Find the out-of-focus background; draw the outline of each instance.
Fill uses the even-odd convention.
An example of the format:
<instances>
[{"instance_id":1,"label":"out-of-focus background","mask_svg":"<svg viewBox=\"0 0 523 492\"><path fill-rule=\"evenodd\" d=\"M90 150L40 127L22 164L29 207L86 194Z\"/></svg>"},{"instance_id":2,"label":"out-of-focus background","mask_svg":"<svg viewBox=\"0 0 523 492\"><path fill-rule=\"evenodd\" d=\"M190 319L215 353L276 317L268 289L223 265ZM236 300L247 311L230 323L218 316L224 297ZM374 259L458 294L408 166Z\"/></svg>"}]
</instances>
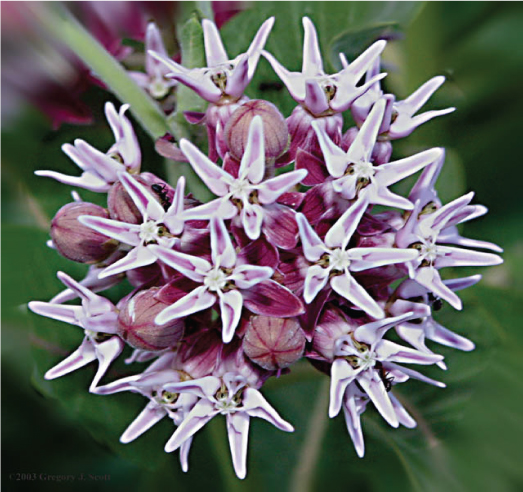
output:
<instances>
[{"instance_id":1,"label":"out-of-focus background","mask_svg":"<svg viewBox=\"0 0 523 492\"><path fill-rule=\"evenodd\" d=\"M434 75L445 74L447 82L428 103L429 109L456 106L456 112L428 123L394 147L396 157L434 146L447 147L448 159L438 187L445 202L473 189L476 203L487 204L491 213L466 225L464 235L496 242L505 249L503 266L482 269L483 282L461 293L466 308L459 314L446 306L437 318L444 325L474 340L478 348L470 354L433 346L446 357L449 371L431 370L426 373L447 383L448 389L437 389L412 381L399 391L419 424L417 430L390 429L370 407L362 419L367 447L365 459L357 458L341 417L330 421L314 407L326 379L304 363L297 365L289 375L268 383L265 395L297 430L289 436L262 422L252 423L247 479L241 483L233 477L223 420L218 419L196 437L191 454L189 474L180 472L177 454L165 455L163 445L173 431L165 421L132 444L120 445L117 438L145 403L139 395L122 394L102 398L86 394L93 367L48 383L41 378L44 371L77 347L82 335L72 327L29 314L25 306L30 299L48 300L61 289L54 273L59 269L79 278L85 268L70 263L45 246L50 220L61 206L71 200L69 187L32 175L36 169L52 169L75 175L77 170L59 148L79 137L104 150L111 144L111 135L102 113L105 100L118 101L76 56L30 13L36 3L2 2L2 401L2 479L5 490L138 490L310 491L321 490L523 491L522 451L523 433L523 324L522 149L523 5L518 2L231 2L119 2L72 2L67 7L105 48L128 69L139 69L146 23L154 18L161 28L170 55L175 57L179 48L175 40L181 21L197 8L214 14L231 57L245 50L262 20L273 14L277 20L266 47L289 69L300 69L303 15L309 15L317 26L327 70L337 71L337 52L344 51L351 58L380 36L390 39L384 58L385 86L402 98ZM294 105L263 58L247 94L278 103L287 117ZM135 124L144 153L143 170L165 175L165 164L145 131ZM82 197L99 203L102 197L81 191ZM74 484L59 478L74 475Z\"/></svg>"}]
</instances>

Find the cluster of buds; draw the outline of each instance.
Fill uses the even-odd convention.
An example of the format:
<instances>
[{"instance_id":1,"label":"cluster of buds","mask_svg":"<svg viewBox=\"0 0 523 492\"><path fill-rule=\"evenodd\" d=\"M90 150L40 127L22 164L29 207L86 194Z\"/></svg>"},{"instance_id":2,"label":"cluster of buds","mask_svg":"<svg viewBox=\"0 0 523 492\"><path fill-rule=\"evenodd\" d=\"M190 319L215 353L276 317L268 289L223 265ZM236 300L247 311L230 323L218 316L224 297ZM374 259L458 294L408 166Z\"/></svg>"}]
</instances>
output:
<instances>
[{"instance_id":1,"label":"cluster of buds","mask_svg":"<svg viewBox=\"0 0 523 492\"><path fill-rule=\"evenodd\" d=\"M421 124L452 109L415 114L444 80L436 76L402 102L380 90L380 56L387 43L379 40L349 64L342 55L343 70L333 75L324 74L315 27L306 17L302 73L290 73L263 48L275 19L265 21L247 52L229 61L215 24L205 19L203 24L208 67L190 70L166 58L161 50L147 53L156 83L163 76L188 86L210 102L205 115L187 114L187 119L207 125L210 142L207 156L188 140L181 139L177 150L217 198L202 204L186 193L183 176L173 186L141 168L141 153L124 105L118 114L110 102L105 109L116 143L105 153L80 140L63 149L84 172L79 179L49 171L37 172L67 184L108 194L108 209L82 201L76 192L74 202L63 207L52 221L50 245L69 260L90 264L87 276L78 282L61 272L57 275L67 288L48 302L30 302L33 312L81 327L86 335L78 350L45 374L50 380L98 360L98 369L89 390L101 396L127 390L144 396L148 404L121 436L121 442L130 442L167 415L177 427L165 446L167 453L179 449L182 468L188 470L188 454L194 434L219 413L225 415L234 469L238 477L245 478L249 422L251 417L263 418L285 432L294 428L280 417L259 391L268 379L289 373L289 367L303 357L331 378L329 417L335 417L342 410L358 456L365 454L360 418L370 402L392 427L417 425L392 390L412 378L442 387L446 386L403 364L437 365L445 370L443 358L425 345L427 340L465 351L474 349L474 343L438 324L432 317L445 301L457 310L463 307L455 291L474 285L481 276L443 280L439 272L446 267L501 264L497 245L461 237L456 225L487 213L485 207L471 204L472 192L443 205L434 188L445 158L444 148L434 148L391 162L392 140L407 136ZM244 94L262 54L270 63L299 105L286 120L271 102L249 99ZM150 362L145 371L104 385L100 384L109 366L128 346L134 349L127 364ZM115 305L98 294L126 278L134 289ZM391 192L389 186L421 170L420 176L407 198ZM343 113L350 110L357 125L343 133ZM393 329L406 344L398 344L385 337ZM64 303L79 297L82 305ZM279 168L293 162L293 170Z\"/></svg>"}]
</instances>

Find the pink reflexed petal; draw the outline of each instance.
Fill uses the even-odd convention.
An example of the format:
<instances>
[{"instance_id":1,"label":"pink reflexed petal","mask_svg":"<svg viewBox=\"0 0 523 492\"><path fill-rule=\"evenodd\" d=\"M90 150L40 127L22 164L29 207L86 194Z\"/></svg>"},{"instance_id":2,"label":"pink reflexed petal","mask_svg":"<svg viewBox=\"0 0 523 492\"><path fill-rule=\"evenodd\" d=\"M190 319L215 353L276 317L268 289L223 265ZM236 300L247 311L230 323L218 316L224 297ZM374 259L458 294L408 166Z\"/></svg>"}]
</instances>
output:
<instances>
[{"instance_id":1,"label":"pink reflexed petal","mask_svg":"<svg viewBox=\"0 0 523 492\"><path fill-rule=\"evenodd\" d=\"M206 57L208 67L213 67L228 62L228 56L223 45L219 32L215 24L211 21L207 19L203 19L202 24Z\"/></svg>"},{"instance_id":2,"label":"pink reflexed petal","mask_svg":"<svg viewBox=\"0 0 523 492\"><path fill-rule=\"evenodd\" d=\"M388 186L401 180L410 175L415 173L427 165L443 158L444 156L444 150L440 148L433 148L406 158L386 164L381 165L376 167L376 179L381 186Z\"/></svg>"},{"instance_id":3,"label":"pink reflexed petal","mask_svg":"<svg viewBox=\"0 0 523 492\"><path fill-rule=\"evenodd\" d=\"M182 176L178 179L172 203L165 214L163 222L172 234L178 235L182 233L184 225L184 220L181 218L184 211L185 185L185 178Z\"/></svg>"},{"instance_id":4,"label":"pink reflexed petal","mask_svg":"<svg viewBox=\"0 0 523 492\"><path fill-rule=\"evenodd\" d=\"M391 328L402 322L413 319L413 312L408 312L408 313L398 316L369 323L359 326L354 332L354 337L360 342L362 342L372 346L383 337L386 332Z\"/></svg>"},{"instance_id":5,"label":"pink reflexed petal","mask_svg":"<svg viewBox=\"0 0 523 492\"><path fill-rule=\"evenodd\" d=\"M162 206L156 198L140 183L128 173L120 173L119 178L121 182L144 218L151 219L155 221L162 220L165 214L165 212Z\"/></svg>"},{"instance_id":6,"label":"pink reflexed petal","mask_svg":"<svg viewBox=\"0 0 523 492\"><path fill-rule=\"evenodd\" d=\"M246 462L247 458L248 437L250 416L243 412L235 412L235 413L227 415L227 430L229 443L234 469L236 474L239 479L244 479L247 472Z\"/></svg>"},{"instance_id":7,"label":"pink reflexed petal","mask_svg":"<svg viewBox=\"0 0 523 492\"><path fill-rule=\"evenodd\" d=\"M438 256L435 261L434 264L436 268L466 266L491 266L503 263L503 259L499 256L495 254L457 248L451 247L438 247L438 253L442 250L444 251L444 255Z\"/></svg>"},{"instance_id":8,"label":"pink reflexed petal","mask_svg":"<svg viewBox=\"0 0 523 492\"><path fill-rule=\"evenodd\" d=\"M346 274L333 277L330 281L330 284L334 291L351 302L357 307L361 309L371 316L377 319L381 319L384 317L384 313L382 309L363 287L355 281L346 269Z\"/></svg>"},{"instance_id":9,"label":"pink reflexed petal","mask_svg":"<svg viewBox=\"0 0 523 492\"><path fill-rule=\"evenodd\" d=\"M199 400L186 417L166 444L164 448L166 452L172 452L179 448L186 440L190 438L218 413L218 410L215 410L213 403L208 400Z\"/></svg>"},{"instance_id":10,"label":"pink reflexed petal","mask_svg":"<svg viewBox=\"0 0 523 492\"><path fill-rule=\"evenodd\" d=\"M242 294L245 307L254 313L266 316L281 317L293 317L303 314L305 310L302 302L288 289L272 280L267 280L257 284L253 289L242 290Z\"/></svg>"},{"instance_id":11,"label":"pink reflexed petal","mask_svg":"<svg viewBox=\"0 0 523 492\"><path fill-rule=\"evenodd\" d=\"M199 283L203 282L204 276L205 273L212 269L212 265L205 259L164 248L154 245L150 245L149 247L156 257L185 276Z\"/></svg>"},{"instance_id":12,"label":"pink reflexed petal","mask_svg":"<svg viewBox=\"0 0 523 492\"><path fill-rule=\"evenodd\" d=\"M296 213L290 208L275 203L270 205L264 206L264 221L262 226L262 230L270 244L282 249L291 249L295 248L298 240L298 226L296 222Z\"/></svg>"},{"instance_id":13,"label":"pink reflexed petal","mask_svg":"<svg viewBox=\"0 0 523 492\"><path fill-rule=\"evenodd\" d=\"M389 397L390 399L397 417L400 424L408 428L415 428L417 424L415 420L413 419L400 402L392 393L389 393Z\"/></svg>"},{"instance_id":14,"label":"pink reflexed petal","mask_svg":"<svg viewBox=\"0 0 523 492\"><path fill-rule=\"evenodd\" d=\"M389 248L354 248L348 251L351 262L349 269L354 272L357 272L386 265L401 263L413 260L417 258L419 254L417 250L411 249Z\"/></svg>"},{"instance_id":15,"label":"pink reflexed petal","mask_svg":"<svg viewBox=\"0 0 523 492\"><path fill-rule=\"evenodd\" d=\"M265 147L263 123L261 116L255 116L250 124L246 148L241 160L238 176L240 180L247 179L252 183L257 184L263 179L265 172Z\"/></svg>"},{"instance_id":16,"label":"pink reflexed petal","mask_svg":"<svg viewBox=\"0 0 523 492\"><path fill-rule=\"evenodd\" d=\"M326 95L324 91L320 86L317 80L313 79L308 79L305 83L305 92L306 92L304 104L311 113L315 115L320 115L329 109L329 104Z\"/></svg>"},{"instance_id":17,"label":"pink reflexed petal","mask_svg":"<svg viewBox=\"0 0 523 492\"><path fill-rule=\"evenodd\" d=\"M207 220L214 216L218 216L225 220L235 217L238 213L238 208L230 202L229 198L222 197L184 211L182 217L186 220Z\"/></svg>"},{"instance_id":18,"label":"pink reflexed petal","mask_svg":"<svg viewBox=\"0 0 523 492\"><path fill-rule=\"evenodd\" d=\"M425 267L420 269L415 273L414 280L431 292L435 294L446 301L457 310L462 310L462 303L458 296L443 283L439 273L435 268L429 267Z\"/></svg>"},{"instance_id":19,"label":"pink reflexed petal","mask_svg":"<svg viewBox=\"0 0 523 492\"><path fill-rule=\"evenodd\" d=\"M328 231L325 237L325 245L331 248L346 248L362 217L368 206L368 202L365 197L362 197L349 207L346 211L335 223Z\"/></svg>"},{"instance_id":20,"label":"pink reflexed petal","mask_svg":"<svg viewBox=\"0 0 523 492\"><path fill-rule=\"evenodd\" d=\"M465 351L471 351L475 349L475 345L472 341L449 330L431 319L427 321L426 328L426 337L431 340L446 346Z\"/></svg>"},{"instance_id":21,"label":"pink reflexed petal","mask_svg":"<svg viewBox=\"0 0 523 492\"><path fill-rule=\"evenodd\" d=\"M250 416L264 419L279 429L286 432L293 432L294 430L293 426L281 418L279 415L258 390L247 387L243 393L243 405L241 410Z\"/></svg>"},{"instance_id":22,"label":"pink reflexed petal","mask_svg":"<svg viewBox=\"0 0 523 492\"><path fill-rule=\"evenodd\" d=\"M104 235L126 244L133 246L138 246L141 241L139 236L140 230L140 226L106 218L87 215L78 216L78 221L84 225Z\"/></svg>"},{"instance_id":23,"label":"pink reflexed petal","mask_svg":"<svg viewBox=\"0 0 523 492\"><path fill-rule=\"evenodd\" d=\"M259 238L261 233L261 227L263 222L264 216L264 212L262 207L258 205L252 205L248 202L244 202L243 207L240 213L241 222L244 228L245 232L250 239L255 240Z\"/></svg>"},{"instance_id":24,"label":"pink reflexed petal","mask_svg":"<svg viewBox=\"0 0 523 492\"><path fill-rule=\"evenodd\" d=\"M120 442L125 444L131 442L140 436L152 427L168 414L161 406L148 404L144 409L128 427L124 432L120 438Z\"/></svg>"},{"instance_id":25,"label":"pink reflexed petal","mask_svg":"<svg viewBox=\"0 0 523 492\"><path fill-rule=\"evenodd\" d=\"M81 306L65 305L55 304L38 301L32 301L28 303L29 309L35 313L44 316L60 321L78 326L82 326L79 321L83 316L83 309Z\"/></svg>"},{"instance_id":26,"label":"pink reflexed petal","mask_svg":"<svg viewBox=\"0 0 523 492\"><path fill-rule=\"evenodd\" d=\"M349 162L357 162L361 161L370 162L372 151L374 147L383 118L386 105L386 101L382 98L375 103L371 111L359 131L354 141L351 145L346 156Z\"/></svg>"},{"instance_id":27,"label":"pink reflexed petal","mask_svg":"<svg viewBox=\"0 0 523 492\"><path fill-rule=\"evenodd\" d=\"M184 441L184 442L180 447L180 462L183 473L188 471L188 456L192 442L193 437L191 437Z\"/></svg>"},{"instance_id":28,"label":"pink reflexed petal","mask_svg":"<svg viewBox=\"0 0 523 492\"><path fill-rule=\"evenodd\" d=\"M342 405L345 392L348 386L355 378L359 373L359 371L355 371L345 359L336 359L333 363L331 369L330 401L329 406L329 417L332 418L336 416L340 412Z\"/></svg>"},{"instance_id":29,"label":"pink reflexed petal","mask_svg":"<svg viewBox=\"0 0 523 492\"><path fill-rule=\"evenodd\" d=\"M96 353L93 344L88 337L85 337L78 349L71 354L65 359L45 373L44 378L49 380L61 377L83 367L96 359Z\"/></svg>"},{"instance_id":30,"label":"pink reflexed petal","mask_svg":"<svg viewBox=\"0 0 523 492\"><path fill-rule=\"evenodd\" d=\"M180 147L189 160L190 163L196 173L215 195L220 196L226 195L229 191L229 186L233 180L232 176L230 175L215 164L200 151L190 142L183 138L180 142Z\"/></svg>"},{"instance_id":31,"label":"pink reflexed petal","mask_svg":"<svg viewBox=\"0 0 523 492\"><path fill-rule=\"evenodd\" d=\"M357 379L358 381L373 403L378 411L389 424L393 427L399 427L399 422L387 392L382 381L369 377L364 376Z\"/></svg>"},{"instance_id":32,"label":"pink reflexed petal","mask_svg":"<svg viewBox=\"0 0 523 492\"><path fill-rule=\"evenodd\" d=\"M210 220L211 251L213 266L220 266L226 268L233 268L236 263L237 256L228 231L222 219L215 216Z\"/></svg>"},{"instance_id":33,"label":"pink reflexed petal","mask_svg":"<svg viewBox=\"0 0 523 492\"><path fill-rule=\"evenodd\" d=\"M317 121L313 121L312 126L316 133L325 161L329 174L336 178L343 176L349 162L346 153L333 142L327 133L324 126L320 125Z\"/></svg>"},{"instance_id":34,"label":"pink reflexed petal","mask_svg":"<svg viewBox=\"0 0 523 492\"><path fill-rule=\"evenodd\" d=\"M260 27L249 47L247 53L249 56L249 70L248 74L249 82L253 76L260 57L261 51L264 47L269 34L274 24L275 18L270 16Z\"/></svg>"},{"instance_id":35,"label":"pink reflexed petal","mask_svg":"<svg viewBox=\"0 0 523 492\"><path fill-rule=\"evenodd\" d=\"M94 344L94 347L99 364L98 369L93 379L89 388L91 392L94 390L101 379L107 371L110 365L121 353L125 344L119 337L115 336L102 343Z\"/></svg>"},{"instance_id":36,"label":"pink reflexed petal","mask_svg":"<svg viewBox=\"0 0 523 492\"><path fill-rule=\"evenodd\" d=\"M400 363L409 363L427 365L431 365L443 360L443 356L431 353L424 353L414 349L397 344L387 340L381 340L376 347L376 352L382 360Z\"/></svg>"},{"instance_id":37,"label":"pink reflexed petal","mask_svg":"<svg viewBox=\"0 0 523 492\"><path fill-rule=\"evenodd\" d=\"M200 286L173 304L162 311L155 319L155 324L162 325L172 320L187 316L194 313L202 311L213 306L216 301L216 296L208 292L206 286Z\"/></svg>"},{"instance_id":38,"label":"pink reflexed petal","mask_svg":"<svg viewBox=\"0 0 523 492\"><path fill-rule=\"evenodd\" d=\"M321 290L324 288L327 283L331 269L329 268L324 268L319 265L314 265L308 268L306 278L304 284L304 294L303 292L304 299L307 304L310 304Z\"/></svg>"},{"instance_id":39,"label":"pink reflexed petal","mask_svg":"<svg viewBox=\"0 0 523 492\"><path fill-rule=\"evenodd\" d=\"M262 55L267 59L278 76L287 88L291 96L298 102L303 102L305 98L305 79L301 73L291 72L281 65L271 54L266 51L262 51Z\"/></svg>"},{"instance_id":40,"label":"pink reflexed petal","mask_svg":"<svg viewBox=\"0 0 523 492\"><path fill-rule=\"evenodd\" d=\"M221 386L221 381L218 377L212 376L208 376L193 380L189 380L181 382L163 385L165 390L176 393L188 393L204 399L209 397L213 397Z\"/></svg>"},{"instance_id":41,"label":"pink reflexed petal","mask_svg":"<svg viewBox=\"0 0 523 492\"><path fill-rule=\"evenodd\" d=\"M296 169L304 169L308 172L306 177L302 180L302 184L306 186L312 186L323 183L329 176L329 174L323 161L317 157L303 149L299 148L296 154Z\"/></svg>"},{"instance_id":42,"label":"pink reflexed petal","mask_svg":"<svg viewBox=\"0 0 523 492\"><path fill-rule=\"evenodd\" d=\"M263 204L269 204L273 203L286 191L303 180L307 175L307 170L303 169L291 171L265 181L257 186L259 201Z\"/></svg>"},{"instance_id":43,"label":"pink reflexed petal","mask_svg":"<svg viewBox=\"0 0 523 492\"><path fill-rule=\"evenodd\" d=\"M142 247L138 246L129 252L125 257L106 268L99 274L99 278L104 278L144 266L150 265L156 262L157 257L149 247Z\"/></svg>"},{"instance_id":44,"label":"pink reflexed petal","mask_svg":"<svg viewBox=\"0 0 523 492\"><path fill-rule=\"evenodd\" d=\"M223 343L229 343L233 337L241 316L243 304L243 298L240 292L236 290L232 290L219 295L219 300L222 324L222 337Z\"/></svg>"},{"instance_id":45,"label":"pink reflexed petal","mask_svg":"<svg viewBox=\"0 0 523 492\"><path fill-rule=\"evenodd\" d=\"M348 431L355 448L357 454L361 459L364 455L364 450L365 452L363 435L361 425L361 420L354 397L350 398L347 398L343 407L345 420Z\"/></svg>"},{"instance_id":46,"label":"pink reflexed petal","mask_svg":"<svg viewBox=\"0 0 523 492\"><path fill-rule=\"evenodd\" d=\"M243 54L245 55L240 56L238 61L231 75L228 79L226 84L225 93L230 96L234 98L240 98L243 94L245 89L249 83L248 71L249 67L249 58L247 54Z\"/></svg>"},{"instance_id":47,"label":"pink reflexed petal","mask_svg":"<svg viewBox=\"0 0 523 492\"><path fill-rule=\"evenodd\" d=\"M323 64L316 30L314 25L308 17L303 17L302 21L304 29L304 36L303 55L302 72L304 76L315 76L323 74Z\"/></svg>"},{"instance_id":48,"label":"pink reflexed petal","mask_svg":"<svg viewBox=\"0 0 523 492\"><path fill-rule=\"evenodd\" d=\"M265 280L270 279L274 272L273 268L267 266L247 265L240 265L235 268L230 278L233 279L239 289L248 289Z\"/></svg>"},{"instance_id":49,"label":"pink reflexed petal","mask_svg":"<svg viewBox=\"0 0 523 492\"><path fill-rule=\"evenodd\" d=\"M297 213L296 219L299 229L300 236L305 257L312 262L318 261L323 254L329 251L328 249L311 226L303 214Z\"/></svg>"},{"instance_id":50,"label":"pink reflexed petal","mask_svg":"<svg viewBox=\"0 0 523 492\"><path fill-rule=\"evenodd\" d=\"M111 184L109 184L95 175L87 172L83 173L81 177L75 177L52 171L35 171L35 175L43 177L49 177L67 185L87 189L94 192L100 192L98 193L108 192L111 187Z\"/></svg>"}]
</instances>

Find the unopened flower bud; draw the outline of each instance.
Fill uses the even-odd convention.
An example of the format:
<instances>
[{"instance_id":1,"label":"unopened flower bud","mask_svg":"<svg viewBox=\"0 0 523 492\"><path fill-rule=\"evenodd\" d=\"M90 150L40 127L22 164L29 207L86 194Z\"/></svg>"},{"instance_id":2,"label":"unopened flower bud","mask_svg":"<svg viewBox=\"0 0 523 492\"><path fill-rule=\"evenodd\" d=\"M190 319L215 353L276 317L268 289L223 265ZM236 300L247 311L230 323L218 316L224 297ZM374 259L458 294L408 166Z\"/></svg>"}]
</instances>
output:
<instances>
[{"instance_id":1,"label":"unopened flower bud","mask_svg":"<svg viewBox=\"0 0 523 492\"><path fill-rule=\"evenodd\" d=\"M297 320L293 318L279 318L264 316L253 316L248 324L243 342L243 349L245 354L254 362L266 370L274 370L286 368L302 357L306 341L305 336Z\"/></svg>"},{"instance_id":2,"label":"unopened flower bud","mask_svg":"<svg viewBox=\"0 0 523 492\"><path fill-rule=\"evenodd\" d=\"M184 330L184 320L177 319L165 325L157 325L154 321L157 315L169 305L155 298L159 288L152 288L140 292L125 302L121 308L118 318L118 333L128 344L134 348L151 351L158 351L166 348L173 347L181 340Z\"/></svg>"},{"instance_id":3,"label":"unopened flower bud","mask_svg":"<svg viewBox=\"0 0 523 492\"><path fill-rule=\"evenodd\" d=\"M283 116L273 104L263 100L251 100L246 102L236 109L229 119L225 128L225 138L229 151L234 158L239 161L244 153L248 137L250 125L254 117L258 115L262 117L264 130L265 152L266 158L271 159L275 159L284 153L288 145L289 134L286 122Z\"/></svg>"},{"instance_id":4,"label":"unopened flower bud","mask_svg":"<svg viewBox=\"0 0 523 492\"><path fill-rule=\"evenodd\" d=\"M50 234L54 245L59 252L65 257L71 260L82 263L97 263L106 259L114 252L118 245L118 242L82 224L77 220L79 216L88 215L104 218L110 218L107 210L97 205L86 202L73 202L62 207L56 214L51 223Z\"/></svg>"}]
</instances>

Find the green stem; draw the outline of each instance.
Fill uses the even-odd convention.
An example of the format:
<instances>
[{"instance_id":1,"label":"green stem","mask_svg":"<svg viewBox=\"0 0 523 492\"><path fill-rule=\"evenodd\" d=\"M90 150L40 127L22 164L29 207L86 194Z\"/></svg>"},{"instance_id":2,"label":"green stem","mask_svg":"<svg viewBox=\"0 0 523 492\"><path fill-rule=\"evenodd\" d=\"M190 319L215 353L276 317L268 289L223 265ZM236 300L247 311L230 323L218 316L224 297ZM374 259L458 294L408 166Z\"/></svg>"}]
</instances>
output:
<instances>
[{"instance_id":1,"label":"green stem","mask_svg":"<svg viewBox=\"0 0 523 492\"><path fill-rule=\"evenodd\" d=\"M123 103L130 103L131 111L137 120L154 140L169 131L169 127L163 114L153 100L137 85L118 61L95 39L79 23L66 9L54 5L50 6L38 4L32 7L33 13L50 36L69 47Z\"/></svg>"}]
</instances>

